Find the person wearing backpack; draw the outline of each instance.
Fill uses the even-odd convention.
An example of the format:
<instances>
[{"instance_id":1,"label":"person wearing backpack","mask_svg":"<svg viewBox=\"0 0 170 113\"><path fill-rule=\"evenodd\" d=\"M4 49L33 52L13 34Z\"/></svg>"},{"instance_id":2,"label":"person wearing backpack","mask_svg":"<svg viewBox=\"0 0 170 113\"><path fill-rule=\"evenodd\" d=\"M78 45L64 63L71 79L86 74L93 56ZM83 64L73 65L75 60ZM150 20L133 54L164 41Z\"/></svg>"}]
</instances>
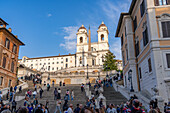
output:
<instances>
[{"instance_id":1,"label":"person wearing backpack","mask_svg":"<svg viewBox=\"0 0 170 113\"><path fill-rule=\"evenodd\" d=\"M54 100L57 100L58 93L57 88L55 88L54 93Z\"/></svg>"}]
</instances>

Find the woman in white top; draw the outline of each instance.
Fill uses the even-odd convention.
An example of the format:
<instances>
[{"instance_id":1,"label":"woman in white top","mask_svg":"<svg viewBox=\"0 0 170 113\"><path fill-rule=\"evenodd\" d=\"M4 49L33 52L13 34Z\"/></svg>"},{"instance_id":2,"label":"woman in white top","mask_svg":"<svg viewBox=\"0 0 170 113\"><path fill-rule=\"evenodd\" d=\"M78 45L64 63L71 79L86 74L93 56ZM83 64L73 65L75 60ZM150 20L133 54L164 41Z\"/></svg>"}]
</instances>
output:
<instances>
[{"instance_id":1,"label":"woman in white top","mask_svg":"<svg viewBox=\"0 0 170 113\"><path fill-rule=\"evenodd\" d=\"M58 88L58 94L57 98L60 99L61 99L61 90L62 89Z\"/></svg>"},{"instance_id":2,"label":"woman in white top","mask_svg":"<svg viewBox=\"0 0 170 113\"><path fill-rule=\"evenodd\" d=\"M35 98L35 97L37 94L36 90L32 93L34 98Z\"/></svg>"},{"instance_id":3,"label":"woman in white top","mask_svg":"<svg viewBox=\"0 0 170 113\"><path fill-rule=\"evenodd\" d=\"M71 90L71 100L73 100L74 96L74 92L75 91Z\"/></svg>"}]
</instances>

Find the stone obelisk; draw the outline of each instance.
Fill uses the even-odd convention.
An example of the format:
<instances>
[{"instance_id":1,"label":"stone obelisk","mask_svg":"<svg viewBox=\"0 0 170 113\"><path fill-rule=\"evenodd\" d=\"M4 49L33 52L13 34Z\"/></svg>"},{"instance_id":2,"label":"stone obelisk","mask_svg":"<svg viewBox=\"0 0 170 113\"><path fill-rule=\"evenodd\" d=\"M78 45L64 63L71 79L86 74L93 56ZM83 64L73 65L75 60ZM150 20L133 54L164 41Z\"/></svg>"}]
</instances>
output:
<instances>
[{"instance_id":1,"label":"stone obelisk","mask_svg":"<svg viewBox=\"0 0 170 113\"><path fill-rule=\"evenodd\" d=\"M91 36L90 25L89 28L89 32L88 36L89 40L88 45L88 50L87 63L89 66L92 66L92 58L91 45Z\"/></svg>"}]
</instances>

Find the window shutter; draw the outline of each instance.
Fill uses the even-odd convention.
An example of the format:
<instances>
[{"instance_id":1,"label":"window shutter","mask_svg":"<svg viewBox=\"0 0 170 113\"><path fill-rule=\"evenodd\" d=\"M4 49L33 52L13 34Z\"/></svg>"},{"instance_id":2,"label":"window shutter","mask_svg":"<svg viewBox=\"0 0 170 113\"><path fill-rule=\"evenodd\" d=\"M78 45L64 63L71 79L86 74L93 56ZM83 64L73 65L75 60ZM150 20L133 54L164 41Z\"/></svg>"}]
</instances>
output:
<instances>
[{"instance_id":1,"label":"window shutter","mask_svg":"<svg viewBox=\"0 0 170 113\"><path fill-rule=\"evenodd\" d=\"M166 24L166 22L162 22L162 29L163 37L167 37Z\"/></svg>"},{"instance_id":2,"label":"window shutter","mask_svg":"<svg viewBox=\"0 0 170 113\"><path fill-rule=\"evenodd\" d=\"M167 0L167 4L170 5L170 0Z\"/></svg>"},{"instance_id":3,"label":"window shutter","mask_svg":"<svg viewBox=\"0 0 170 113\"><path fill-rule=\"evenodd\" d=\"M167 67L170 68L170 54L166 54L167 62Z\"/></svg>"},{"instance_id":4,"label":"window shutter","mask_svg":"<svg viewBox=\"0 0 170 113\"><path fill-rule=\"evenodd\" d=\"M155 6L159 6L159 0L155 0Z\"/></svg>"},{"instance_id":5,"label":"window shutter","mask_svg":"<svg viewBox=\"0 0 170 113\"><path fill-rule=\"evenodd\" d=\"M170 36L170 21L166 22L167 24L167 32L169 38Z\"/></svg>"}]
</instances>

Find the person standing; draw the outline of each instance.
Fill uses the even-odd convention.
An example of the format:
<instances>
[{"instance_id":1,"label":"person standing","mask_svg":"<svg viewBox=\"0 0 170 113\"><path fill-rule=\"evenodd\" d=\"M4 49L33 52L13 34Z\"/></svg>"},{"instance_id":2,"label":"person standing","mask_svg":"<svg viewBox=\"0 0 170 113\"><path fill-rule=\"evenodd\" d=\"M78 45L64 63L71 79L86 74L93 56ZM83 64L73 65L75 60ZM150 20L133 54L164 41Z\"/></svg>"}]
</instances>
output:
<instances>
[{"instance_id":1,"label":"person standing","mask_svg":"<svg viewBox=\"0 0 170 113\"><path fill-rule=\"evenodd\" d=\"M47 90L48 92L50 88L50 84L48 83L47 83Z\"/></svg>"},{"instance_id":2,"label":"person standing","mask_svg":"<svg viewBox=\"0 0 170 113\"><path fill-rule=\"evenodd\" d=\"M54 100L57 100L58 93L57 88L55 88L54 93Z\"/></svg>"},{"instance_id":3,"label":"person standing","mask_svg":"<svg viewBox=\"0 0 170 113\"><path fill-rule=\"evenodd\" d=\"M85 91L84 90L84 84L82 82L81 88L81 92Z\"/></svg>"},{"instance_id":4,"label":"person standing","mask_svg":"<svg viewBox=\"0 0 170 113\"><path fill-rule=\"evenodd\" d=\"M9 89L6 95L6 100L10 99L9 98L9 93L10 95Z\"/></svg>"},{"instance_id":5,"label":"person standing","mask_svg":"<svg viewBox=\"0 0 170 113\"><path fill-rule=\"evenodd\" d=\"M60 113L62 113L61 110L60 106L61 104L61 100L57 99L56 104L56 109L54 113L57 113L58 109Z\"/></svg>"},{"instance_id":6,"label":"person standing","mask_svg":"<svg viewBox=\"0 0 170 113\"><path fill-rule=\"evenodd\" d=\"M69 89L67 89L66 94L68 96L68 100L70 100L70 94Z\"/></svg>"},{"instance_id":7,"label":"person standing","mask_svg":"<svg viewBox=\"0 0 170 113\"><path fill-rule=\"evenodd\" d=\"M15 113L17 104L15 100L15 98L12 102L12 113L14 111Z\"/></svg>"},{"instance_id":8,"label":"person standing","mask_svg":"<svg viewBox=\"0 0 170 113\"><path fill-rule=\"evenodd\" d=\"M69 113L73 113L73 104L70 104L70 105L67 111Z\"/></svg>"},{"instance_id":9,"label":"person standing","mask_svg":"<svg viewBox=\"0 0 170 113\"><path fill-rule=\"evenodd\" d=\"M44 81L44 86L46 86L46 81Z\"/></svg>"},{"instance_id":10,"label":"person standing","mask_svg":"<svg viewBox=\"0 0 170 113\"><path fill-rule=\"evenodd\" d=\"M58 99L61 99L61 90L62 89L58 88L58 97L57 95Z\"/></svg>"},{"instance_id":11,"label":"person standing","mask_svg":"<svg viewBox=\"0 0 170 113\"><path fill-rule=\"evenodd\" d=\"M53 79L52 84L54 88L54 83L55 81Z\"/></svg>"},{"instance_id":12,"label":"person standing","mask_svg":"<svg viewBox=\"0 0 170 113\"><path fill-rule=\"evenodd\" d=\"M22 86L20 86L19 89L19 93L23 92L22 91Z\"/></svg>"},{"instance_id":13,"label":"person standing","mask_svg":"<svg viewBox=\"0 0 170 113\"><path fill-rule=\"evenodd\" d=\"M42 98L43 90L41 87L40 92L40 98Z\"/></svg>"},{"instance_id":14,"label":"person standing","mask_svg":"<svg viewBox=\"0 0 170 113\"><path fill-rule=\"evenodd\" d=\"M13 87L11 85L10 90L11 93L13 91Z\"/></svg>"},{"instance_id":15,"label":"person standing","mask_svg":"<svg viewBox=\"0 0 170 113\"><path fill-rule=\"evenodd\" d=\"M27 110L28 108L28 113L33 113L33 107L30 105L28 105Z\"/></svg>"},{"instance_id":16,"label":"person standing","mask_svg":"<svg viewBox=\"0 0 170 113\"><path fill-rule=\"evenodd\" d=\"M14 88L14 93L16 93L17 88L16 84Z\"/></svg>"},{"instance_id":17,"label":"person standing","mask_svg":"<svg viewBox=\"0 0 170 113\"><path fill-rule=\"evenodd\" d=\"M14 96L13 92L14 91L10 92L10 101L8 102L12 102L13 100L13 94Z\"/></svg>"},{"instance_id":18,"label":"person standing","mask_svg":"<svg viewBox=\"0 0 170 113\"><path fill-rule=\"evenodd\" d=\"M75 99L74 98L74 92L75 91L71 90L71 100Z\"/></svg>"},{"instance_id":19,"label":"person standing","mask_svg":"<svg viewBox=\"0 0 170 113\"><path fill-rule=\"evenodd\" d=\"M32 93L33 95L34 100L37 94L36 90Z\"/></svg>"},{"instance_id":20,"label":"person standing","mask_svg":"<svg viewBox=\"0 0 170 113\"><path fill-rule=\"evenodd\" d=\"M61 87L62 85L62 81L61 80L59 84L60 84Z\"/></svg>"},{"instance_id":21,"label":"person standing","mask_svg":"<svg viewBox=\"0 0 170 113\"><path fill-rule=\"evenodd\" d=\"M78 103L77 106L74 110L74 113L79 113L80 112L80 108Z\"/></svg>"}]
</instances>

